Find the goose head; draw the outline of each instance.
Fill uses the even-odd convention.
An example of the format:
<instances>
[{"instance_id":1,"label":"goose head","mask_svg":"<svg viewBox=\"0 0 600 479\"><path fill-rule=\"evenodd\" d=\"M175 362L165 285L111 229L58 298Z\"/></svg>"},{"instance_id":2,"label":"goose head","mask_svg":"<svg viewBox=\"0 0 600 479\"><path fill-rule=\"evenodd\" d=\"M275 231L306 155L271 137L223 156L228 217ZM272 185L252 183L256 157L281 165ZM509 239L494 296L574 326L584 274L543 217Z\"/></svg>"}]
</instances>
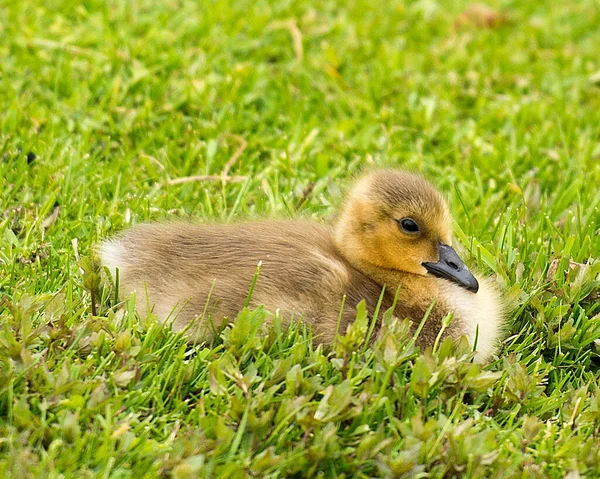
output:
<instances>
[{"instance_id":1,"label":"goose head","mask_svg":"<svg viewBox=\"0 0 600 479\"><path fill-rule=\"evenodd\" d=\"M387 169L372 172L361 178L349 192L340 212L334 231L334 237L337 248L352 265L366 275L379 278L392 277L399 272L423 276L432 275L452 282L475 294L479 287L476 279L452 247L451 217L447 203L439 192L429 183L419 176L401 170Z\"/></svg>"}]
</instances>

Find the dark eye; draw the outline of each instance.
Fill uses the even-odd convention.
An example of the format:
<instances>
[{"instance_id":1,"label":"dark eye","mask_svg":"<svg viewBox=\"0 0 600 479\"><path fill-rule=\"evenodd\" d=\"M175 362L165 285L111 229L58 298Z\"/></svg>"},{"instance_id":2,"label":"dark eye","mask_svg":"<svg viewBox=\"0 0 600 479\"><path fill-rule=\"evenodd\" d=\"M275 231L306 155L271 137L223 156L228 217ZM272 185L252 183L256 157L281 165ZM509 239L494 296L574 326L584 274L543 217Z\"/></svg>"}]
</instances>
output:
<instances>
[{"instance_id":1,"label":"dark eye","mask_svg":"<svg viewBox=\"0 0 600 479\"><path fill-rule=\"evenodd\" d=\"M409 218L404 218L399 221L400 228L404 231L408 233L415 233L419 232L419 228L416 222L413 220Z\"/></svg>"}]
</instances>

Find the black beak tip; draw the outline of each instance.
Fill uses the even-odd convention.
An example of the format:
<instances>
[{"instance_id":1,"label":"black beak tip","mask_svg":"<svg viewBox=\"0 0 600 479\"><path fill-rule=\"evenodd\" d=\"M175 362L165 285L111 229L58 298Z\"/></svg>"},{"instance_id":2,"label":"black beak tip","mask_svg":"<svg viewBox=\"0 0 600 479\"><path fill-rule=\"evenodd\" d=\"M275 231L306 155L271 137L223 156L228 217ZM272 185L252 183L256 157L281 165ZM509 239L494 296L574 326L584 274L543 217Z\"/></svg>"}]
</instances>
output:
<instances>
[{"instance_id":1,"label":"black beak tip","mask_svg":"<svg viewBox=\"0 0 600 479\"><path fill-rule=\"evenodd\" d=\"M439 244L439 261L435 263L428 262L422 263L429 273L435 276L448 280L457 284L468 291L473 293L477 293L479 289L479 283L472 273L468 269L464 263L452 248L449 245Z\"/></svg>"},{"instance_id":2,"label":"black beak tip","mask_svg":"<svg viewBox=\"0 0 600 479\"><path fill-rule=\"evenodd\" d=\"M467 289L469 291L473 293L477 293L479 289L479 284L477 280L475 278L473 282L473 283L468 286Z\"/></svg>"}]
</instances>

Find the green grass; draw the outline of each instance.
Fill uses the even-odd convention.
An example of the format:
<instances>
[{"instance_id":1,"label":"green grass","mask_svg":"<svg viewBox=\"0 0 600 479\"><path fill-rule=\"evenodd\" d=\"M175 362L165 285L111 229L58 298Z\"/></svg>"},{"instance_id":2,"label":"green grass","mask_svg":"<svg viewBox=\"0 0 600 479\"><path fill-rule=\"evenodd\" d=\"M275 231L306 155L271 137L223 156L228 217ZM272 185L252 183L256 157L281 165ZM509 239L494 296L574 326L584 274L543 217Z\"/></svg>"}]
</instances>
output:
<instances>
[{"instance_id":1,"label":"green grass","mask_svg":"<svg viewBox=\"0 0 600 479\"><path fill-rule=\"evenodd\" d=\"M493 28L454 24L467 2L419 1L222 2L90 0L80 3L32 0L0 4L0 476L5 477L381 477L563 477L568 473L600 478L600 309L599 296L600 250L600 6L592 0L561 2L494 1L508 22ZM368 164L403 166L423 172L448 195L456 220L456 234L481 272L495 274L513 308L499 359L481 370L462 347L443 344L435 355L421 354L410 345L406 325L386 321L386 335L371 349L363 350L357 341L368 327L363 316L332 352L312 345L309 332L298 326L282 335L263 325L264 311L243 311L235 324L206 347L188 347L183 338L103 296L98 316L92 316L90 294L96 279L88 266L93 245L101 238L137 222L169 216L218 219L275 216L330 217L349 177ZM241 153L228 172L244 181L173 184L169 180L192 175L220 175L236 152Z\"/></svg>"}]
</instances>

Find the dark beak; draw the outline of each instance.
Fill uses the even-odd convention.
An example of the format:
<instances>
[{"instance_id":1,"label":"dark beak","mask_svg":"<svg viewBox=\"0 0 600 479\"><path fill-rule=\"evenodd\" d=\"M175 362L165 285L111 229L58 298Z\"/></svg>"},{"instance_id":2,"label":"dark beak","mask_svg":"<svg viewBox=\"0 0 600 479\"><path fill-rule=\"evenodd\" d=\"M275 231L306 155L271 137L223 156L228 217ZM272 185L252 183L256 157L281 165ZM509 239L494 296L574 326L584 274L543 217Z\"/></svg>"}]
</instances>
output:
<instances>
[{"instance_id":1,"label":"dark beak","mask_svg":"<svg viewBox=\"0 0 600 479\"><path fill-rule=\"evenodd\" d=\"M435 263L428 262L422 263L428 272L438 277L449 280L474 293L478 292L479 285L476 279L451 246L439 243L439 261Z\"/></svg>"}]
</instances>

